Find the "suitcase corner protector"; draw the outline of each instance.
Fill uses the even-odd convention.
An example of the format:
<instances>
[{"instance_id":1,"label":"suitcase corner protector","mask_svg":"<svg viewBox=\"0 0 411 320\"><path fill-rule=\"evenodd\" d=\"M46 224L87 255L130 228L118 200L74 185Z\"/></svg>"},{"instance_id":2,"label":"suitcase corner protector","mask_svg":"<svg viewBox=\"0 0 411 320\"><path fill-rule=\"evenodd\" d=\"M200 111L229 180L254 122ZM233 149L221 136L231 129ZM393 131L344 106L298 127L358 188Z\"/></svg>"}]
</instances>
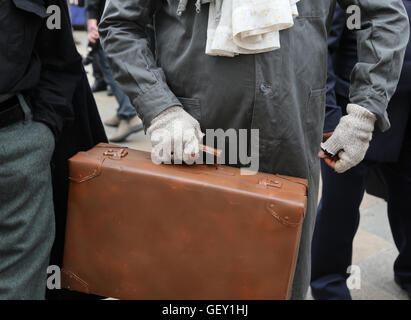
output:
<instances>
[{"instance_id":1,"label":"suitcase corner protector","mask_svg":"<svg viewBox=\"0 0 411 320\"><path fill-rule=\"evenodd\" d=\"M73 291L77 291L89 294L90 292L89 285L82 279L74 273L68 270L63 267L62 270L61 275L61 279L62 287Z\"/></svg>"}]
</instances>

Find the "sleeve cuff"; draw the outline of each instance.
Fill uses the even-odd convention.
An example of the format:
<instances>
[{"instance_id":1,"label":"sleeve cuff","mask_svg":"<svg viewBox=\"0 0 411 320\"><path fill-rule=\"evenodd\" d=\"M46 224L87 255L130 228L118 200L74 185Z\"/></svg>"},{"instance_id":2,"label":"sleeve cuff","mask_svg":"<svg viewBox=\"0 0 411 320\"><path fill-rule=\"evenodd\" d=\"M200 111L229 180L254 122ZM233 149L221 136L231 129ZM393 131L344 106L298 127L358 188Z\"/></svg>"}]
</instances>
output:
<instances>
[{"instance_id":1,"label":"sleeve cuff","mask_svg":"<svg viewBox=\"0 0 411 320\"><path fill-rule=\"evenodd\" d=\"M98 18L99 18L97 13L93 10L86 10L86 18L87 20L92 19L98 20Z\"/></svg>"},{"instance_id":2,"label":"sleeve cuff","mask_svg":"<svg viewBox=\"0 0 411 320\"><path fill-rule=\"evenodd\" d=\"M139 116L142 120L146 129L150 126L152 120L163 111L173 106L177 106L182 107L181 103L168 87L164 87L161 83L157 83L146 92L137 96L133 99L133 103L139 113Z\"/></svg>"},{"instance_id":3,"label":"sleeve cuff","mask_svg":"<svg viewBox=\"0 0 411 320\"><path fill-rule=\"evenodd\" d=\"M383 132L387 131L390 127L390 123L387 111L386 111L388 104L388 100L373 90L370 89L366 90L358 90L359 93L350 93L350 103L359 105L365 108L372 113L377 117L377 122L380 129ZM364 92L368 92L365 94L364 96Z\"/></svg>"}]
</instances>

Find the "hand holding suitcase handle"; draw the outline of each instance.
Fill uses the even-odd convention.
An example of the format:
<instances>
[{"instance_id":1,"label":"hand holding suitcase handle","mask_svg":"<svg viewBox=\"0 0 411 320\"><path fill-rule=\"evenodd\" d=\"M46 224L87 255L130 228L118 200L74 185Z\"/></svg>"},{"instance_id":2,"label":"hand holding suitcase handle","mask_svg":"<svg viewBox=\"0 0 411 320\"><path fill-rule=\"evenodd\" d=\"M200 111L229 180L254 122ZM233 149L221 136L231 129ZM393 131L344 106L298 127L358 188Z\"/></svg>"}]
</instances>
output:
<instances>
[{"instance_id":1,"label":"hand holding suitcase handle","mask_svg":"<svg viewBox=\"0 0 411 320\"><path fill-rule=\"evenodd\" d=\"M199 125L201 124L182 108L178 106L174 106L169 108L162 112L156 117L152 121L147 131L152 145L151 158L154 164L171 164L184 163L191 164L198 158L200 153L199 146L204 136Z\"/></svg>"},{"instance_id":2,"label":"hand holding suitcase handle","mask_svg":"<svg viewBox=\"0 0 411 320\"><path fill-rule=\"evenodd\" d=\"M151 157L153 162L157 164L169 164L173 163L176 164L184 162L188 164L193 164L195 160L199 157L200 152L211 154L217 158L221 157L222 151L201 144L204 134L201 132L200 123L189 114L181 107L176 106L165 110L161 113L152 121L150 126L147 131L151 139L152 147Z\"/></svg>"}]
</instances>

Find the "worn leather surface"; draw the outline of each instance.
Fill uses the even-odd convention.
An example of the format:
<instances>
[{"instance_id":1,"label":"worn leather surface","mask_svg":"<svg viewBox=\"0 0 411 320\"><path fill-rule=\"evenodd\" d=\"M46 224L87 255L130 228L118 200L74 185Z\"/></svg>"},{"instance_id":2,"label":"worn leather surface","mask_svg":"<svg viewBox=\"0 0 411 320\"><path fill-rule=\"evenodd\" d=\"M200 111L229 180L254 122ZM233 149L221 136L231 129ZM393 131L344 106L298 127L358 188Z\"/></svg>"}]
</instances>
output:
<instances>
[{"instance_id":1,"label":"worn leather surface","mask_svg":"<svg viewBox=\"0 0 411 320\"><path fill-rule=\"evenodd\" d=\"M62 278L63 288L122 299L286 299L290 297L307 197L307 180L261 173L253 176L241 176L238 168L202 165L190 166L153 165L149 153L125 149L120 157L120 147L101 144L87 152L81 152L70 160L70 187L63 273Z\"/></svg>"}]
</instances>

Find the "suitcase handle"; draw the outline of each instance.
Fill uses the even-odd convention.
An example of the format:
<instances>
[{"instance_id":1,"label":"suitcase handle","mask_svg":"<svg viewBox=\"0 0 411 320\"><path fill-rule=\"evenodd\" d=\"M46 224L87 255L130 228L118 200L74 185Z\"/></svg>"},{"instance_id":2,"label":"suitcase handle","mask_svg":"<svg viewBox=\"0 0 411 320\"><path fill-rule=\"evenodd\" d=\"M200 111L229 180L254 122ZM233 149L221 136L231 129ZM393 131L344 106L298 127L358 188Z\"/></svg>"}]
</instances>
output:
<instances>
[{"instance_id":1,"label":"suitcase handle","mask_svg":"<svg viewBox=\"0 0 411 320\"><path fill-rule=\"evenodd\" d=\"M215 156L218 160L219 157L220 159L222 155L222 150L213 148L203 144L199 144L199 148L201 152ZM195 156L194 154L193 156Z\"/></svg>"}]
</instances>

